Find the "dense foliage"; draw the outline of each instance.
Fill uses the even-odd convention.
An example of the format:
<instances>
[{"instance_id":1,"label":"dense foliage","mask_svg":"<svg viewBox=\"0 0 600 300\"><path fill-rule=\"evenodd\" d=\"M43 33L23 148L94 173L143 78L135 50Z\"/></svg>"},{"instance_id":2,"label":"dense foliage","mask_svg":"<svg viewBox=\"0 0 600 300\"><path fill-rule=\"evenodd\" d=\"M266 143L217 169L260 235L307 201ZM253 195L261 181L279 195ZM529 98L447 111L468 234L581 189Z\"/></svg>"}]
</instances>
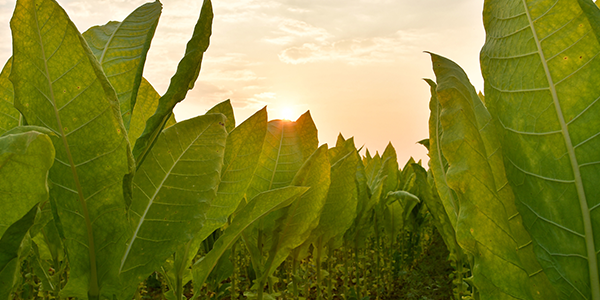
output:
<instances>
[{"instance_id":1,"label":"dense foliage","mask_svg":"<svg viewBox=\"0 0 600 300\"><path fill-rule=\"evenodd\" d=\"M266 107L238 125L229 100L219 104L203 115L176 123L172 111L194 85L210 38L213 14L210 0L205 0L192 37L166 93L161 97L143 77L143 65L162 10L159 1L143 5L121 22L109 22L80 34L63 9L53 0L18 0L12 20L13 54L0 75L0 245L0 299L59 298L98 299L137 299L152 296L171 299L210 298L386 299L411 296L416 274L427 274L428 257L448 258L454 271L446 277L447 264L439 264L444 278L452 281L454 299L600 299L600 281L598 273L600 197L596 183L600 180L599 88L594 79L600 46L600 12L593 2L584 0L504 2L485 0L484 17L487 39L481 54L486 96L477 93L461 68L445 58L431 53L436 82L427 80L431 88L430 138L420 142L430 150L429 171L411 159L400 169L393 146L389 145L382 154L360 156L353 140L339 136L335 146L319 145L316 126L308 112L295 121L268 120ZM435 280L427 288L440 291L440 297L450 297L447 286ZM440 248L441 237L448 252Z\"/></svg>"}]
</instances>

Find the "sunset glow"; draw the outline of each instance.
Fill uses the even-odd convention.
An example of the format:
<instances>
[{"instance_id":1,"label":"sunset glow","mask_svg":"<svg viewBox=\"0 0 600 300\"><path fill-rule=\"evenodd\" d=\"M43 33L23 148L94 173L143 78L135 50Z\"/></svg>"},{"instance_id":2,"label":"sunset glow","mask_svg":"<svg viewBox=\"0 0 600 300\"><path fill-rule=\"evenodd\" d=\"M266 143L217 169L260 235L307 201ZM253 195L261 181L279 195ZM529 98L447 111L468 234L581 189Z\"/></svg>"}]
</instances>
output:
<instances>
[{"instance_id":1,"label":"sunset glow","mask_svg":"<svg viewBox=\"0 0 600 300\"><path fill-rule=\"evenodd\" d=\"M452 59L464 68L478 91L483 87L479 65L479 54L484 38L481 12L483 0L429 1L394 1L372 0L333 1L249 0L213 1L214 17L210 46L204 56L201 72L194 88L174 110L176 119L181 120L202 114L219 102L230 99L235 111L235 119L238 124L263 107L268 106L269 119L279 118L295 120L308 109L319 131L319 143L334 144L339 132L348 137L354 137L357 144L369 149L371 153L382 152L390 140L396 149L399 162L406 162L410 156L427 161L427 150L415 142L428 137L429 87L421 78L435 78L431 68L431 59L424 51L430 51ZM161 95L165 92L192 32L202 1L164 0L161 18L144 67L144 75ZM58 0L82 33L93 25L105 24L110 20L122 20L134 9L149 0L104 0L100 6L95 0ZM0 63L5 63L12 54L9 24L15 1L0 1L0 18L6 22L0 27L0 39L8 42L0 44ZM281 103L281 99L293 99L293 106Z\"/></svg>"},{"instance_id":2,"label":"sunset glow","mask_svg":"<svg viewBox=\"0 0 600 300\"><path fill-rule=\"evenodd\" d=\"M297 117L295 111L290 107L284 107L280 109L279 110L279 119L285 120L289 120L291 121L296 119Z\"/></svg>"}]
</instances>

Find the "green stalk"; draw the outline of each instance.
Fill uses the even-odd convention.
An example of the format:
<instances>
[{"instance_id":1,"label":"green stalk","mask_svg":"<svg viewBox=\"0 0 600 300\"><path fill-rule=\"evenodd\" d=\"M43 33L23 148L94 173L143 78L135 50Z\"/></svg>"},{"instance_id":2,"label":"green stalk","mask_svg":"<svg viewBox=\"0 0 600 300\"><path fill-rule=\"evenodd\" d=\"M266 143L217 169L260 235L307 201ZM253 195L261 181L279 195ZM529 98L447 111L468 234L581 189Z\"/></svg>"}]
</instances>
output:
<instances>
[{"instance_id":1,"label":"green stalk","mask_svg":"<svg viewBox=\"0 0 600 300\"><path fill-rule=\"evenodd\" d=\"M183 263L188 255L192 241L189 241L185 246L185 250L181 259L181 264L177 270L176 271L176 288L175 292L176 294L177 300L182 300L183 298L183 275L185 270L187 266ZM175 263L179 260L175 259Z\"/></svg>"},{"instance_id":2,"label":"green stalk","mask_svg":"<svg viewBox=\"0 0 600 300\"><path fill-rule=\"evenodd\" d=\"M269 293L272 294L275 292L274 288L274 284L273 280L271 276L270 275L267 279L268 283Z\"/></svg>"},{"instance_id":3,"label":"green stalk","mask_svg":"<svg viewBox=\"0 0 600 300\"><path fill-rule=\"evenodd\" d=\"M333 239L331 239L328 244L328 253L327 270L329 274L328 279L328 291L327 295L328 299L333 299L332 286L332 275L331 270L332 258L334 254L333 245Z\"/></svg>"},{"instance_id":4,"label":"green stalk","mask_svg":"<svg viewBox=\"0 0 600 300\"><path fill-rule=\"evenodd\" d=\"M293 295L294 299L299 299L298 282L298 276L297 272L299 261L298 263L297 256L295 255L293 255L292 268L292 279Z\"/></svg>"},{"instance_id":5,"label":"green stalk","mask_svg":"<svg viewBox=\"0 0 600 300\"><path fill-rule=\"evenodd\" d=\"M376 270L376 274L375 272L376 279L377 293L377 297L375 298L379 299L379 292L378 292L381 286L381 282L380 278L381 274L380 269L381 271L380 260L380 251L379 253L380 245L380 234L378 226L378 219L376 214L375 217L375 233L376 237L375 242L375 248Z\"/></svg>"},{"instance_id":6,"label":"green stalk","mask_svg":"<svg viewBox=\"0 0 600 300\"><path fill-rule=\"evenodd\" d=\"M347 298L349 294L349 285L351 282L351 277L352 275L349 269L349 265L351 264L352 254L350 246L349 248L347 242L345 242L345 246L343 250L341 250L342 252L342 256L344 260L345 275L344 280L344 294ZM350 255L350 259L347 259L348 254ZM346 250L347 248L347 251L343 251Z\"/></svg>"},{"instance_id":7,"label":"green stalk","mask_svg":"<svg viewBox=\"0 0 600 300\"><path fill-rule=\"evenodd\" d=\"M358 299L362 299L361 294L360 275L359 272L360 268L359 259L359 250L357 242L355 241L355 251L354 259L355 263L356 285L356 291L357 297Z\"/></svg>"},{"instance_id":8,"label":"green stalk","mask_svg":"<svg viewBox=\"0 0 600 300\"><path fill-rule=\"evenodd\" d=\"M231 247L231 255L230 260L232 261L233 267L233 272L231 280L231 299L235 300L235 299L239 298L236 296L238 296L236 290L236 272L238 267L237 263L236 246L237 242L234 242L232 246Z\"/></svg>"},{"instance_id":9,"label":"green stalk","mask_svg":"<svg viewBox=\"0 0 600 300\"><path fill-rule=\"evenodd\" d=\"M321 265L322 247L323 249L322 240L322 236L318 238L316 248L316 265L317 279L316 286L317 300L320 300L322 296L321 295L321 289L320 284L322 279L321 272Z\"/></svg>"}]
</instances>

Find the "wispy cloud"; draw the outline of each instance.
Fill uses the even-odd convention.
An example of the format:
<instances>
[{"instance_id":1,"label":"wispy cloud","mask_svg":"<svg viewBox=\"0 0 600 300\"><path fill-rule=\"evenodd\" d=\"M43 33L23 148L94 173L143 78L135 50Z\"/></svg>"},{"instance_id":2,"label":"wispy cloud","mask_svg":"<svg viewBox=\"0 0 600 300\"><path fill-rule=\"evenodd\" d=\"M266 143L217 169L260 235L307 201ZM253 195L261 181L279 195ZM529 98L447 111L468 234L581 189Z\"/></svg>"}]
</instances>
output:
<instances>
[{"instance_id":1,"label":"wispy cloud","mask_svg":"<svg viewBox=\"0 0 600 300\"><path fill-rule=\"evenodd\" d=\"M406 32L401 31L391 36L363 38L344 39L332 42L324 41L320 43L305 43L300 46L292 47L285 49L278 55L280 60L285 63L292 64L296 64L313 63L327 61L340 61L352 65L361 65L373 63L391 62L395 60L400 56L412 51L417 51L414 42L417 38L424 38L425 34L418 34L415 32Z\"/></svg>"}]
</instances>

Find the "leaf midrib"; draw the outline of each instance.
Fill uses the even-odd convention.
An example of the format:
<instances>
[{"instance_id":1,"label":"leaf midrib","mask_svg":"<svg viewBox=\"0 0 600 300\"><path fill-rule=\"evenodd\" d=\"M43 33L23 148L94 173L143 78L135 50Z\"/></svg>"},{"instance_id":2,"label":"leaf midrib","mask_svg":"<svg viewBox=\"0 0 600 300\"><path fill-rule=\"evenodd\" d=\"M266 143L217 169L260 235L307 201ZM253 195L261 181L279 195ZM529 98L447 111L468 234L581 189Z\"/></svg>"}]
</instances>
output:
<instances>
[{"instance_id":1,"label":"leaf midrib","mask_svg":"<svg viewBox=\"0 0 600 300\"><path fill-rule=\"evenodd\" d=\"M588 265L590 280L590 287L592 295L592 299L596 300L600 300L600 285L596 284L600 279L598 272L598 265L594 243L593 229L588 205L582 179L575 152L570 136L567 123L565 121L558 97L555 85L542 49L541 42L537 34L526 0L522 0L531 29L545 74L548 81L549 87L557 115L561 128L571 164L578 196L584 227Z\"/></svg>"},{"instance_id":2,"label":"leaf midrib","mask_svg":"<svg viewBox=\"0 0 600 300\"><path fill-rule=\"evenodd\" d=\"M64 132L59 112L57 108L56 100L54 95L54 91L48 65L48 60L45 53L44 45L36 7L33 8L34 17L36 24L36 30L38 37L41 50L41 55L43 59L45 76L47 80L50 91L50 98L52 101L52 105L60 134L69 162L75 183L78 195L78 199L81 206L84 217L88 239L88 250L90 265L90 276L89 289L88 293L91 295L99 295L99 287L97 277L97 271L95 249L93 232L86 201L83 192L78 176L78 173L73 158L71 154L69 145ZM68 26L65 30L69 30Z\"/></svg>"},{"instance_id":3,"label":"leaf midrib","mask_svg":"<svg viewBox=\"0 0 600 300\"><path fill-rule=\"evenodd\" d=\"M149 197L149 201L143 214L140 218L138 225L126 250L121 260L121 264L119 269L119 273L122 273L123 268L124 264L128 257L131 249L134 243L140 229L150 208L154 202L154 200L160 191L161 191L162 187L174 168L191 147L193 145L202 137L204 133L212 127L212 122L188 145L178 158L174 162L165 175L163 179L157 187L152 197ZM179 132L177 135L179 136Z\"/></svg>"},{"instance_id":4,"label":"leaf midrib","mask_svg":"<svg viewBox=\"0 0 600 300\"><path fill-rule=\"evenodd\" d=\"M104 68L103 64L104 58L109 49L111 44L113 40L116 35L117 31L120 29L124 22L119 22L119 24L115 30L114 30L106 44L99 60L100 65Z\"/></svg>"}]
</instances>

